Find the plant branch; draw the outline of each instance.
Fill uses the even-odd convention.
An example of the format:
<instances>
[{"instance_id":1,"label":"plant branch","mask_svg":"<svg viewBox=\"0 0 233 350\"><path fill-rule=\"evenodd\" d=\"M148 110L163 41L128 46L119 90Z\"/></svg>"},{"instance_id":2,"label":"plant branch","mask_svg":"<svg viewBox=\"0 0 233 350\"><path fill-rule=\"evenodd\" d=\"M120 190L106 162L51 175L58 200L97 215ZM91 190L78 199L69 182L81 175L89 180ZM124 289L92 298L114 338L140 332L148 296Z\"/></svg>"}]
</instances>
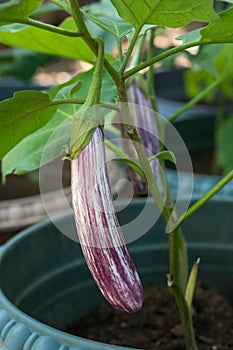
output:
<instances>
[{"instance_id":1,"label":"plant branch","mask_svg":"<svg viewBox=\"0 0 233 350\"><path fill-rule=\"evenodd\" d=\"M15 23L20 23L24 24L41 29L51 32L53 32L64 36L75 37L80 37L82 36L82 32L80 31L76 32L72 32L67 30L61 29L63 28L58 27L45 23L32 19L28 18L29 19L17 19L16 18Z\"/></svg>"},{"instance_id":2,"label":"plant branch","mask_svg":"<svg viewBox=\"0 0 233 350\"><path fill-rule=\"evenodd\" d=\"M84 99L63 99L61 100L56 100L52 101L46 105L40 106L31 110L30 110L29 114L30 113L42 110L46 108L47 108L60 105L69 104L76 104L80 105L84 104L86 100ZM119 111L119 109L117 105L109 103L100 102L99 105L101 107L108 109L112 109L118 111Z\"/></svg>"},{"instance_id":3,"label":"plant branch","mask_svg":"<svg viewBox=\"0 0 233 350\"><path fill-rule=\"evenodd\" d=\"M197 40L197 41L185 44L183 44L177 47L171 49L167 51L148 59L135 67L132 68L127 71L123 74L123 78L126 79L145 68L149 67L149 66L166 58L182 51L183 51L188 48L202 44L203 43L199 40Z\"/></svg>"},{"instance_id":4,"label":"plant branch","mask_svg":"<svg viewBox=\"0 0 233 350\"><path fill-rule=\"evenodd\" d=\"M147 79L148 87L149 97L151 101L154 111L158 112L158 108L155 91L154 84L154 69L153 65L149 65L149 70L147 74ZM155 28L151 28L149 32L148 45L148 59L150 59L153 57L153 53L154 41Z\"/></svg>"},{"instance_id":5,"label":"plant branch","mask_svg":"<svg viewBox=\"0 0 233 350\"><path fill-rule=\"evenodd\" d=\"M82 16L79 5L77 0L69 0L70 2L71 9L72 15L78 29L79 30L83 33L82 38L92 51L95 55L97 58L98 54L98 46L96 42L91 36L85 23ZM107 59L104 59L104 65L106 69L114 81L115 82L119 81L119 77L117 72L112 66Z\"/></svg>"},{"instance_id":6,"label":"plant branch","mask_svg":"<svg viewBox=\"0 0 233 350\"><path fill-rule=\"evenodd\" d=\"M128 48L125 56L121 65L119 72L122 75L126 67L132 53L134 47L138 38L140 31L142 27L143 26L141 26L137 28L134 33L132 39Z\"/></svg>"},{"instance_id":7,"label":"plant branch","mask_svg":"<svg viewBox=\"0 0 233 350\"><path fill-rule=\"evenodd\" d=\"M192 205L180 219L178 220L179 224L179 225L189 218L192 215L200 208L205 204L218 192L229 182L233 179L233 170L226 175L210 190Z\"/></svg>"},{"instance_id":8,"label":"plant branch","mask_svg":"<svg viewBox=\"0 0 233 350\"><path fill-rule=\"evenodd\" d=\"M221 78L220 78L216 80L205 88L204 90L199 93L189 101L177 111L172 115L168 118L169 123L170 122L172 122L175 120L183 113L189 109L203 99L207 94L213 90L222 82L223 78L222 76Z\"/></svg>"}]
</instances>

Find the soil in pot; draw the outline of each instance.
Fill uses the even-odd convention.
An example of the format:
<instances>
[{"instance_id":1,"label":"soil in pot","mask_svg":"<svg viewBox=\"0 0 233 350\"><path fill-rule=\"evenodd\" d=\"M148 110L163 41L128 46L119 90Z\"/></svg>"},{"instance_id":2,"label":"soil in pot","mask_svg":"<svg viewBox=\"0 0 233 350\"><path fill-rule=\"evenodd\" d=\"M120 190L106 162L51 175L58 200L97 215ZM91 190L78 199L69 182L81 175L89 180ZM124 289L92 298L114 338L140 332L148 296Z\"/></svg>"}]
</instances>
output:
<instances>
[{"instance_id":1,"label":"soil in pot","mask_svg":"<svg viewBox=\"0 0 233 350\"><path fill-rule=\"evenodd\" d=\"M141 311L135 314L126 314L113 310L106 302L102 303L98 309L92 313L84 317L69 327L68 332L76 335L110 344L150 350L184 350L184 345L180 321L171 291L168 287L148 287L145 291L145 300L144 305ZM194 325L197 336L198 350L228 350L233 349L233 306L228 300L224 298L216 292L208 290L198 286L195 293L194 304Z\"/></svg>"}]
</instances>

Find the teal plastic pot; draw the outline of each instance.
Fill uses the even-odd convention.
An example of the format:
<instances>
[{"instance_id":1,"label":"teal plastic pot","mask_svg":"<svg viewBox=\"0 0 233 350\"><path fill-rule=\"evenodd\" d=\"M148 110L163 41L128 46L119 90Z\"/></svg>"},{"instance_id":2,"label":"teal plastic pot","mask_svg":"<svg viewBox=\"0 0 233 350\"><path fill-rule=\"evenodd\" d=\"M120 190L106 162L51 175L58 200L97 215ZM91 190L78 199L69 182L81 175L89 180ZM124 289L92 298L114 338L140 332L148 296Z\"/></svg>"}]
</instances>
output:
<instances>
[{"instance_id":1,"label":"teal plastic pot","mask_svg":"<svg viewBox=\"0 0 233 350\"><path fill-rule=\"evenodd\" d=\"M1 247L0 254L0 274L1 278L0 305L0 349L9 350L117 350L128 348L99 343L67 334L65 330L72 322L89 313L96 308L103 299L90 275L78 244L59 232L57 228L51 222L47 221L30 227ZM233 298L233 236L232 219L233 205L232 201L212 200L184 224L184 232L188 242L190 262L194 261L197 257L201 257L200 274L200 279L206 287L212 287L230 298ZM166 281L166 275L168 271L168 258L167 235L164 231L164 224L160 219L141 238L128 245L144 284L164 285ZM143 213L145 202L141 200L135 200L126 208L119 212L119 220L123 226L131 222L133 233L137 228L134 221L141 212L140 222L143 230L143 222L147 226L154 214L154 203L149 200L147 210ZM76 234L72 214L57 218L56 222L63 226L71 236Z\"/></svg>"},{"instance_id":2,"label":"teal plastic pot","mask_svg":"<svg viewBox=\"0 0 233 350\"><path fill-rule=\"evenodd\" d=\"M200 155L204 152L211 152L214 147L215 119L217 108L217 106L213 104L207 104L201 102L185 112L174 121L174 125L185 143L191 156L196 156ZM184 105L188 100L185 91L184 79L185 69L172 70L158 71L155 75L155 84L160 114L167 118L184 106ZM221 180L221 176L206 174L194 173L193 194L198 196L202 195L208 191ZM176 171L168 170L168 178L174 197L178 190L178 185ZM233 201L233 180L223 188L217 195L219 197L223 197L227 196ZM191 178L187 172L182 172L182 193L186 193L189 191ZM231 104L228 108L228 113L232 113L233 109Z\"/></svg>"}]
</instances>

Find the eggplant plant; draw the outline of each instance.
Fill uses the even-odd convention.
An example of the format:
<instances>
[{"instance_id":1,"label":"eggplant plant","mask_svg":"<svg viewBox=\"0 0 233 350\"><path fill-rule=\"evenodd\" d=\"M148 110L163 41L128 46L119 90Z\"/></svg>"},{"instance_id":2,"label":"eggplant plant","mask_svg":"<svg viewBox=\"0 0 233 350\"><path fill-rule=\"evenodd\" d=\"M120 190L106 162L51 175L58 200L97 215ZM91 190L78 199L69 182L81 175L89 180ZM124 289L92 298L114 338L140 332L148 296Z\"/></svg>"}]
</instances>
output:
<instances>
[{"instance_id":1,"label":"eggplant plant","mask_svg":"<svg viewBox=\"0 0 233 350\"><path fill-rule=\"evenodd\" d=\"M66 157L71 163L71 176L72 200L77 232L86 262L96 282L104 296L115 308L128 312L137 311L142 306L143 300L142 286L138 274L129 254L114 210L106 165L104 142L117 154L119 161L124 162L130 170L129 177L133 182L134 188L153 197L167 226L168 236L170 269L167 279L168 286L172 289L182 322L184 337L187 350L197 350L192 318L192 301L197 275L198 261L194 263L190 273L188 273L186 244L182 232L182 223L201 207L233 178L232 168L217 185L181 214L174 212L175 204L166 181L166 160L176 162L176 156L162 143L167 125L160 122L153 86L154 65L196 46L202 47L213 44L233 44L233 8L229 7L221 13L217 13L214 9L212 0L145 1L141 0L127 3L123 0L104 0L80 8L78 0L54 0L48 1L67 14L65 20L57 26L39 20L37 14L44 7L43 0L11 0L0 4L0 43L42 53L84 61L92 64L92 68L75 76L71 80L42 92L34 91L23 91L15 93L13 97L0 103L0 155L2 163L3 182L9 173L20 174L34 170L58 157L66 143ZM198 22L200 26L182 36L178 46L156 53L154 40L165 28L181 28L192 22ZM130 149L118 147L109 140L104 140L105 129L109 125L112 115L120 117L122 137L129 141ZM201 92L188 102L185 108L189 108L209 93L209 89ZM48 155L43 157L45 147L54 131L58 131ZM114 55L106 47L106 37L114 44L118 55ZM162 169L166 185L160 189L158 167ZM148 110L154 111L155 119L146 117ZM137 106L145 108L145 113L137 113ZM212 84L210 89L215 89L217 84ZM179 110L176 117L183 112Z\"/></svg>"}]
</instances>

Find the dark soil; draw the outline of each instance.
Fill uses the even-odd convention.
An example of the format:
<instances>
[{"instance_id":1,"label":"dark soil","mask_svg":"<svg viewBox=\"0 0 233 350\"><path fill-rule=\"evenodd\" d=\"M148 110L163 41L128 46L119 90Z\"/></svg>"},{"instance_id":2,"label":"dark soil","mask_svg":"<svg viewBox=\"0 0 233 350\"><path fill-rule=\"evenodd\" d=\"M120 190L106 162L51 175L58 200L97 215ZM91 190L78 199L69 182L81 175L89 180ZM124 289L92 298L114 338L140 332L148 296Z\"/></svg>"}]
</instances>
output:
<instances>
[{"instance_id":1,"label":"dark soil","mask_svg":"<svg viewBox=\"0 0 233 350\"><path fill-rule=\"evenodd\" d=\"M184 345L180 321L171 291L168 287L152 287L145 290L145 300L142 310L134 314L126 314L113 310L105 301L97 310L81 319L76 323L69 327L68 332L86 338L112 344L150 350L184 350ZM194 308L193 315L195 331L199 350L233 350L233 305L217 293L198 287L195 293Z\"/></svg>"}]
</instances>

